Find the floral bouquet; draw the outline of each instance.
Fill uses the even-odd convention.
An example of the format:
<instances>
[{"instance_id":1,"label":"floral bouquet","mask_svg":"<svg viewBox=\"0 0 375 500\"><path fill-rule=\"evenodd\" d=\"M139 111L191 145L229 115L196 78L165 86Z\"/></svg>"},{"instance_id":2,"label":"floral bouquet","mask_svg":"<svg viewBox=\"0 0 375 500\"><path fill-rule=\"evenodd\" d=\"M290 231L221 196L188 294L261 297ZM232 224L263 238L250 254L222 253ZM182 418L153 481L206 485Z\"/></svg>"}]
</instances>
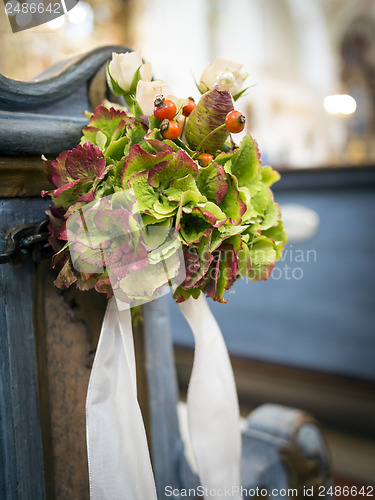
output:
<instances>
[{"instance_id":1,"label":"floral bouquet","mask_svg":"<svg viewBox=\"0 0 375 500\"><path fill-rule=\"evenodd\" d=\"M257 142L247 133L237 146L231 134L241 132L245 125L245 116L234 108L233 102L243 94L242 85L246 77L239 64L217 58L214 64L206 67L197 85L202 95L197 105L192 98L178 99L163 81L151 81L151 65L143 62L139 53L114 54L107 67L108 82L114 94L124 97L127 107L105 102L86 115L88 120L79 145L71 150L62 152L54 161L44 160L48 178L57 189L41 193L51 197L53 204L48 212L49 218L50 242L55 252L52 263L63 267L55 283L60 289L74 284L81 290L94 289L110 297L114 294L126 302L152 299L167 285L173 284L174 298L179 303L202 293L216 301L225 302L224 293L243 275L252 280L265 280L270 276L276 260L280 258L286 238L282 225L279 205L275 203L270 187L280 176L270 166L262 166Z\"/></svg>"},{"instance_id":2,"label":"floral bouquet","mask_svg":"<svg viewBox=\"0 0 375 500\"><path fill-rule=\"evenodd\" d=\"M286 238L280 218L280 208L274 201L270 187L280 176L270 166L262 166L257 144L248 133L237 146L231 135L244 130L245 118L232 104L247 90L242 88L246 76L239 64L217 58L213 66L207 66L197 85L203 95L197 105L192 98L177 99L163 81L151 81L151 65L143 62L138 52L124 54L114 54L107 67L108 83L114 93L124 98L127 107L105 102L87 115L88 122L79 145L71 150L62 152L54 161L44 159L48 177L56 189L41 193L51 197L53 204L48 212L49 218L50 242L55 252L52 265L61 265L62 269L55 283L62 289L74 284L81 290L95 289L109 298L90 380L86 403L88 455L91 499L131 498L135 500L156 500L157 496L144 426L137 398L135 365L130 307L154 299L170 287L181 311L191 327L195 340L195 356L187 399L190 435L201 485L223 491L228 485L240 485L241 447L238 401L229 357L220 329L207 304L205 296L225 303L224 293L243 275L253 280L265 280L271 275L276 260L280 258Z\"/></svg>"}]
</instances>

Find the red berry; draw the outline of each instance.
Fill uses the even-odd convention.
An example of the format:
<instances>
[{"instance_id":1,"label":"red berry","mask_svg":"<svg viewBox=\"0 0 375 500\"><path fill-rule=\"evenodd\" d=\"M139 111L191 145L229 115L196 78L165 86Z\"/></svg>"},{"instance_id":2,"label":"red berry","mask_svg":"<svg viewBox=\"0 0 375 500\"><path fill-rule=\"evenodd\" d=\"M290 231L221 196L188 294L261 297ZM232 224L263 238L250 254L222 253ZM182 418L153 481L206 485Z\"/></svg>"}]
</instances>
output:
<instances>
[{"instance_id":1,"label":"red berry","mask_svg":"<svg viewBox=\"0 0 375 500\"><path fill-rule=\"evenodd\" d=\"M197 157L198 162L201 167L207 167L209 163L213 160L213 156L207 153L203 153Z\"/></svg>"},{"instance_id":2,"label":"red berry","mask_svg":"<svg viewBox=\"0 0 375 500\"><path fill-rule=\"evenodd\" d=\"M165 99L159 97L155 99L154 106L155 104L154 111L154 116L160 121L165 119L172 120L176 114L177 111L175 103L171 100Z\"/></svg>"},{"instance_id":3,"label":"red berry","mask_svg":"<svg viewBox=\"0 0 375 500\"><path fill-rule=\"evenodd\" d=\"M178 138L181 132L181 128L179 124L175 121L166 119L164 119L160 125L160 130L162 135L165 139L169 139L174 140L174 139Z\"/></svg>"},{"instance_id":4,"label":"red berry","mask_svg":"<svg viewBox=\"0 0 375 500\"><path fill-rule=\"evenodd\" d=\"M187 117L189 116L196 106L194 99L191 97L188 98L188 103L184 106L182 110L182 114Z\"/></svg>"},{"instance_id":5,"label":"red berry","mask_svg":"<svg viewBox=\"0 0 375 500\"><path fill-rule=\"evenodd\" d=\"M236 110L231 110L226 116L225 121L225 125L227 129L230 133L237 133L241 132L244 128L246 120L245 116L240 112Z\"/></svg>"}]
</instances>

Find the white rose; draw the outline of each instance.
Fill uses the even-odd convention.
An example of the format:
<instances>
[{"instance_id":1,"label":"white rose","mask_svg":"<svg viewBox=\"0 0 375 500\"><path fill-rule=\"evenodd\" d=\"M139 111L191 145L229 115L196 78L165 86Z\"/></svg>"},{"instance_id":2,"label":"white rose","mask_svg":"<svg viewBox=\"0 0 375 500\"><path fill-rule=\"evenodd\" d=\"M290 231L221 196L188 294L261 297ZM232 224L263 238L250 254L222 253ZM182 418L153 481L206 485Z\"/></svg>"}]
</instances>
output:
<instances>
[{"instance_id":1,"label":"white rose","mask_svg":"<svg viewBox=\"0 0 375 500\"><path fill-rule=\"evenodd\" d=\"M247 73L242 71L243 64L234 61L228 60L218 57L217 56L213 65L207 64L199 80L199 87L202 92L204 92L208 89L214 88L219 74L225 72L231 72L234 77L234 82L230 89L231 94L235 95L241 91L243 87L243 83L248 75Z\"/></svg>"},{"instance_id":2,"label":"white rose","mask_svg":"<svg viewBox=\"0 0 375 500\"><path fill-rule=\"evenodd\" d=\"M149 115L153 115L154 106L154 102L156 97L162 95L165 99L170 99L177 103L177 98L173 96L170 87L164 82L159 80L151 81L142 81L142 80L138 82L136 93L136 97L139 104L144 114Z\"/></svg>"},{"instance_id":3,"label":"white rose","mask_svg":"<svg viewBox=\"0 0 375 500\"><path fill-rule=\"evenodd\" d=\"M140 67L140 76L141 80L150 81L152 77L152 67L150 63L143 63L141 55L139 51L138 51L121 54L113 53L111 62L109 64L109 73L123 91L135 93L131 87L135 73Z\"/></svg>"}]
</instances>

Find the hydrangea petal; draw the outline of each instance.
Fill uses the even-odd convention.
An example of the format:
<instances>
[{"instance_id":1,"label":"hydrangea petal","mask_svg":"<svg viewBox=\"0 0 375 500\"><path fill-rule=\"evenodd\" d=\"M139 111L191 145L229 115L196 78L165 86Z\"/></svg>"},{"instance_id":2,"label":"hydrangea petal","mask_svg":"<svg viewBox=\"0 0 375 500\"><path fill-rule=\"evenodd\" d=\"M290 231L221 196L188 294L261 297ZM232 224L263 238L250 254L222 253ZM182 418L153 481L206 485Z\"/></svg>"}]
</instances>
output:
<instances>
[{"instance_id":1,"label":"hydrangea petal","mask_svg":"<svg viewBox=\"0 0 375 500\"><path fill-rule=\"evenodd\" d=\"M128 188L127 182L133 175L151 169L156 165L168 159L172 156L172 153L168 151L160 152L155 154L151 154L142 149L140 145L137 144L132 147L128 156L124 160L122 169L122 173L121 184L124 189Z\"/></svg>"},{"instance_id":2,"label":"hydrangea petal","mask_svg":"<svg viewBox=\"0 0 375 500\"><path fill-rule=\"evenodd\" d=\"M217 203L221 203L226 192L228 187L226 176L223 166L220 165L213 161L205 168L200 169L197 179L197 185L200 190L208 199Z\"/></svg>"},{"instance_id":3,"label":"hydrangea petal","mask_svg":"<svg viewBox=\"0 0 375 500\"><path fill-rule=\"evenodd\" d=\"M89 142L78 146L69 152L65 160L65 167L70 176L74 179L79 179L89 177L96 177L101 178L103 177L106 165L106 161L101 150Z\"/></svg>"},{"instance_id":4,"label":"hydrangea petal","mask_svg":"<svg viewBox=\"0 0 375 500\"><path fill-rule=\"evenodd\" d=\"M276 257L276 251L274 247L274 243L270 240L263 238L265 239L255 239L250 248L251 261L252 265L251 270L248 275L249 279L253 281L267 280L271 274L275 265Z\"/></svg>"},{"instance_id":5,"label":"hydrangea petal","mask_svg":"<svg viewBox=\"0 0 375 500\"><path fill-rule=\"evenodd\" d=\"M56 159L57 160L51 161L48 165L48 170L49 180L58 188L69 182L73 180L72 176L68 172L65 165L66 159L70 152L69 150L61 153Z\"/></svg>"},{"instance_id":6,"label":"hydrangea petal","mask_svg":"<svg viewBox=\"0 0 375 500\"><path fill-rule=\"evenodd\" d=\"M237 188L235 179L231 174L226 174L228 186L225 194L222 201L219 205L221 209L231 220L233 224L239 224L241 220L242 216L246 211L246 204L241 200L240 195Z\"/></svg>"},{"instance_id":7,"label":"hydrangea petal","mask_svg":"<svg viewBox=\"0 0 375 500\"><path fill-rule=\"evenodd\" d=\"M186 176L189 174L195 177L198 173L198 166L187 153L181 150L173 154L169 160L154 166L149 172L148 178L150 185L156 188L161 187L166 188L172 180L175 180Z\"/></svg>"},{"instance_id":8,"label":"hydrangea petal","mask_svg":"<svg viewBox=\"0 0 375 500\"><path fill-rule=\"evenodd\" d=\"M105 133L107 137L111 138L119 124L123 120L124 124L131 124L135 122L134 118L127 115L125 111L117 109L113 107L109 108L109 109L102 105L99 105L94 111L94 113L92 114L87 127L83 129L84 136L87 128L94 127L99 130Z\"/></svg>"}]
</instances>

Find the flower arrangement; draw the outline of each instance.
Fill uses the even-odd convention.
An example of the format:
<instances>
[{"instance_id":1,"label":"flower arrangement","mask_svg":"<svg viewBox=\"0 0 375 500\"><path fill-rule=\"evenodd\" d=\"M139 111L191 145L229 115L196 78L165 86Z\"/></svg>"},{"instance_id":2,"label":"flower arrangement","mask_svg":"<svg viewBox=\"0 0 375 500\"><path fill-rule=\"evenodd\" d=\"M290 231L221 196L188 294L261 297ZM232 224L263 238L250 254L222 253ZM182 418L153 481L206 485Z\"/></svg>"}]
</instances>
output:
<instances>
[{"instance_id":1,"label":"flower arrangement","mask_svg":"<svg viewBox=\"0 0 375 500\"><path fill-rule=\"evenodd\" d=\"M270 166L262 166L260 154L255 140L247 133L238 146L230 135L243 130L246 118L234 108L233 102L243 94L242 86L246 77L240 64L217 58L213 66L206 67L197 85L203 95L196 105L192 98L178 100L163 81L151 81L151 65L143 62L138 52L114 55L107 67L108 82L114 93L124 97L127 108L106 101L91 113L86 113L88 120L79 145L71 150L62 152L54 161L44 160L47 176L56 189L42 192L43 196L49 195L54 203L48 211L50 242L55 251L51 264L63 266L55 284L62 288L75 284L81 290L95 289L109 297L116 291L128 302L135 298L151 298L175 277L180 277L173 294L177 303L204 294L216 301L225 302L224 293L243 275L252 280L265 280L270 276L276 260L280 258L286 238L282 225L279 205L275 203L270 187L280 176ZM95 225L95 234L87 238L87 222ZM167 261L167 277L162 271Z\"/></svg>"}]
</instances>

